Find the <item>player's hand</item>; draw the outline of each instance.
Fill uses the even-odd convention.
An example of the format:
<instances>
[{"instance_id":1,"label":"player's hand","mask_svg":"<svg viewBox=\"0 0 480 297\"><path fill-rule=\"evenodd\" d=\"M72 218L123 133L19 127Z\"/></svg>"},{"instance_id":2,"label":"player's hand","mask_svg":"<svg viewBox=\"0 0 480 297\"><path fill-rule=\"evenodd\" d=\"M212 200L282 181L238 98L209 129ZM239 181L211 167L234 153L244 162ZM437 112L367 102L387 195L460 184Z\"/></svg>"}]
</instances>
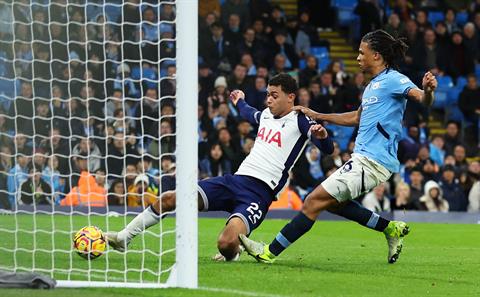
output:
<instances>
[{"instance_id":1,"label":"player's hand","mask_svg":"<svg viewBox=\"0 0 480 297\"><path fill-rule=\"evenodd\" d=\"M236 107L238 100L242 99L243 100L245 99L245 95L243 91L239 90L235 90L230 93L230 99Z\"/></svg>"},{"instance_id":2,"label":"player's hand","mask_svg":"<svg viewBox=\"0 0 480 297\"><path fill-rule=\"evenodd\" d=\"M422 81L422 85L425 92L431 92L435 91L436 88L438 83L434 75L429 71L430 72L425 73L425 74Z\"/></svg>"},{"instance_id":3,"label":"player's hand","mask_svg":"<svg viewBox=\"0 0 480 297\"><path fill-rule=\"evenodd\" d=\"M308 117L314 120L321 120L320 115L320 114L306 107L302 106L294 106L293 109L294 111L301 112L307 116Z\"/></svg>"},{"instance_id":4,"label":"player's hand","mask_svg":"<svg viewBox=\"0 0 480 297\"><path fill-rule=\"evenodd\" d=\"M328 137L328 133L324 126L320 124L315 124L310 127L310 131L312 135L318 139L324 139Z\"/></svg>"}]
</instances>

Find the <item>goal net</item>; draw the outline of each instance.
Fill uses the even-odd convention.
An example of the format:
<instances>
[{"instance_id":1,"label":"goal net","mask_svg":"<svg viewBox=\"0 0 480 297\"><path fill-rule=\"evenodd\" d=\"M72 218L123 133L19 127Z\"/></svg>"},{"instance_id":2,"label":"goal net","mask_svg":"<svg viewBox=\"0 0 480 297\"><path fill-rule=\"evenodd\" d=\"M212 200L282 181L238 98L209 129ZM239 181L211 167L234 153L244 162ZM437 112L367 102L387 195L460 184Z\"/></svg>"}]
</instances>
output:
<instances>
[{"instance_id":1,"label":"goal net","mask_svg":"<svg viewBox=\"0 0 480 297\"><path fill-rule=\"evenodd\" d=\"M197 127L197 0L160 1L130 0L0 0L0 254L0 270L39 272L55 278L60 286L197 287ZM139 213L161 198L163 192L175 189L178 198L176 210L132 240L126 253L107 248L101 257L91 261L80 258L72 248L72 236L84 226L98 226L104 233L121 230Z\"/></svg>"}]
</instances>

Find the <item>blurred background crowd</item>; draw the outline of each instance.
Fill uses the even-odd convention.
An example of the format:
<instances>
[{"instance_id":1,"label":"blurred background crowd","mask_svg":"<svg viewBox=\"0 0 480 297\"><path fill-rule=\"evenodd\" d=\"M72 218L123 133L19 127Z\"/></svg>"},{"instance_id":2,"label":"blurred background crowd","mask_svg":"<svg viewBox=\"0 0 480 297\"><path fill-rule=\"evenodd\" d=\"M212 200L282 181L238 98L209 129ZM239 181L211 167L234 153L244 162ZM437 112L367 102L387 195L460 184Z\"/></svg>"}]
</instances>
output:
<instances>
[{"instance_id":1,"label":"blurred background crowd","mask_svg":"<svg viewBox=\"0 0 480 297\"><path fill-rule=\"evenodd\" d=\"M408 101L404 122L404 136L400 142L398 156L402 166L401 172L360 199L365 206L376 211L390 211L396 209L439 211L480 211L479 115L480 111L479 67L480 53L480 1L406 1L354 0L331 1L203 0L199 2L198 85L198 109L199 179L234 173L254 144L256 131L238 112L228 99L230 90L239 89L245 91L248 104L260 110L265 108L266 89L269 77L284 71L298 79L297 103L323 113L352 111L359 107L363 90L370 79L335 52L339 39L354 53L362 34L381 27L396 37L404 37L410 48L400 70L418 84L426 71L432 71L439 81L436 104L430 108ZM175 188L175 126L176 98L175 1L138 0L18 0L14 2L0 0L0 158L0 208L11 208L23 204L45 204L69 206L93 206L120 205L138 207L150 204L163 192ZM306 194L350 158L357 129L324 123L336 142L333 155L322 155L314 146L307 146L292 171L289 184L273 207L299 208Z\"/></svg>"}]
</instances>

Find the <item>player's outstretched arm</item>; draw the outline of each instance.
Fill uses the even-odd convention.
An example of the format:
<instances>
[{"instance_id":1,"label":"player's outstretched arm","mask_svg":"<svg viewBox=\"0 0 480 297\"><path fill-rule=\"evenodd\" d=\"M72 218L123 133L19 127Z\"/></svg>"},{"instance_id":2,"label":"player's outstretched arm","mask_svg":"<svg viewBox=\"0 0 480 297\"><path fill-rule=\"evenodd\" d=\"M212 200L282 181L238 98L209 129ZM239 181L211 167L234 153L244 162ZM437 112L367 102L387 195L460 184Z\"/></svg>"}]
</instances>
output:
<instances>
[{"instance_id":1,"label":"player's outstretched arm","mask_svg":"<svg viewBox=\"0 0 480 297\"><path fill-rule=\"evenodd\" d=\"M431 72L426 72L422 80L422 82L423 90L417 89L418 88L413 88L409 90L408 95L409 98L423 103L428 106L432 106L434 99L434 92L437 86L437 81L435 77Z\"/></svg>"},{"instance_id":2,"label":"player's outstretched arm","mask_svg":"<svg viewBox=\"0 0 480 297\"><path fill-rule=\"evenodd\" d=\"M235 90L230 93L230 99L234 105L238 108L241 117L247 120L252 124L257 126L259 124L261 112L256 109L257 108L252 107L245 102L245 95L243 91L239 90Z\"/></svg>"},{"instance_id":3,"label":"player's outstretched arm","mask_svg":"<svg viewBox=\"0 0 480 297\"><path fill-rule=\"evenodd\" d=\"M306 117L305 115L299 114L298 117L298 124L300 132L306 137L309 138L312 143L325 154L329 154L333 153L334 147L332 139L329 136L327 131L323 125L317 123L311 119Z\"/></svg>"},{"instance_id":4,"label":"player's outstretched arm","mask_svg":"<svg viewBox=\"0 0 480 297\"><path fill-rule=\"evenodd\" d=\"M310 118L316 121L326 121L333 124L344 126L355 126L359 125L361 112L361 107L355 111L337 114L329 114L319 113L312 110L306 107L300 106L293 106L293 110L302 112L303 113Z\"/></svg>"}]
</instances>

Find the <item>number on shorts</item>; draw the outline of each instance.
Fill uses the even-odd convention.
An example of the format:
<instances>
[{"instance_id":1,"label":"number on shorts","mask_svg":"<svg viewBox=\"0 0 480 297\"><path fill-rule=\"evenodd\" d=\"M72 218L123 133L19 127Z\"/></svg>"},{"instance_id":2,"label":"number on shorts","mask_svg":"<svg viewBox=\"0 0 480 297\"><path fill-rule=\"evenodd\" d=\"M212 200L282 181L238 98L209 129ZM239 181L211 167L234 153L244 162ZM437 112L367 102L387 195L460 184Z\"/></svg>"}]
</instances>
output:
<instances>
[{"instance_id":1,"label":"number on shorts","mask_svg":"<svg viewBox=\"0 0 480 297\"><path fill-rule=\"evenodd\" d=\"M263 213L260 209L259 211L259 206L257 203L253 203L253 201L249 207L247 207L247 211L251 214L248 217L252 224L256 224L257 220L261 219L262 213Z\"/></svg>"}]
</instances>

